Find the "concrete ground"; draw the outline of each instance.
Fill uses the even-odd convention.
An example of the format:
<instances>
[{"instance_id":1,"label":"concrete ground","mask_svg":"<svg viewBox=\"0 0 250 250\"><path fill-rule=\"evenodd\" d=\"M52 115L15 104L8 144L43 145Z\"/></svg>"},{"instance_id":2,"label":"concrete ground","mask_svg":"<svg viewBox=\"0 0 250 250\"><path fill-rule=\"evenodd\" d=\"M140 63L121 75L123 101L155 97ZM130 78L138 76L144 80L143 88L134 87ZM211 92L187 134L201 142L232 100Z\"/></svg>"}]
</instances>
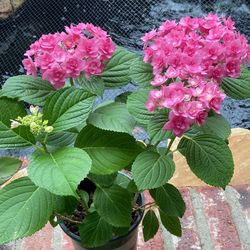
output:
<instances>
[{"instance_id":1,"label":"concrete ground","mask_svg":"<svg viewBox=\"0 0 250 250\"><path fill-rule=\"evenodd\" d=\"M250 131L242 129L234 129L229 144L233 152L235 165L235 173L231 183L224 192L222 189L207 186L196 178L189 170L183 157L177 153L174 155L177 165L177 170L172 183L179 187L187 206L185 214L181 221L183 230L183 234L181 239L171 235L161 227L155 237L146 243L143 241L142 228L139 228L138 245L138 250L192 250L198 249L207 250L250 250L250 149ZM71 241L58 227L54 229L48 223L45 228L34 235L25 239L4 246L0 246L0 250L74 250ZM150 196L145 192L146 200L150 201ZM24 170L19 175L23 175Z\"/></svg>"}]
</instances>

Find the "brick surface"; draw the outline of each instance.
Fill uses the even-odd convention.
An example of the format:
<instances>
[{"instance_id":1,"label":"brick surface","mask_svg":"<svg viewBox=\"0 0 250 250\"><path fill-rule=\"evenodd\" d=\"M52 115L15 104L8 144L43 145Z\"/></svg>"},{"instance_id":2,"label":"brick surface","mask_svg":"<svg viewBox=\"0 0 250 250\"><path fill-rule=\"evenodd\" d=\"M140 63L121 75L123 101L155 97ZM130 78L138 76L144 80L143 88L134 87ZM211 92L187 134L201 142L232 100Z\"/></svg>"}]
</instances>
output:
<instances>
[{"instance_id":1,"label":"brick surface","mask_svg":"<svg viewBox=\"0 0 250 250\"><path fill-rule=\"evenodd\" d=\"M225 197L224 193L222 189L206 187L196 188L201 197L203 205L205 215L208 223L210 234L214 248L220 250L229 250L227 249L242 250L241 245L238 233L236 227L232 218L231 211Z\"/></svg>"},{"instance_id":2,"label":"brick surface","mask_svg":"<svg viewBox=\"0 0 250 250\"><path fill-rule=\"evenodd\" d=\"M174 247L179 250L188 249L201 249L201 245L200 240L198 236L197 229L195 222L195 217L192 203L189 191L188 189L182 189L181 192L184 200L186 204L186 210L184 216L181 221L182 227L182 237L177 239L176 243Z\"/></svg>"},{"instance_id":3,"label":"brick surface","mask_svg":"<svg viewBox=\"0 0 250 250\"><path fill-rule=\"evenodd\" d=\"M138 242L137 250L196 250L200 249L231 250L250 250L250 244L250 185L242 185L229 188L225 192L221 189L209 187L191 188L182 188L181 192L186 203L187 207L184 217L181 220L183 231L182 237L178 238L167 233L160 228L158 232L153 239L145 243L143 240L142 226L139 227ZM70 238L58 227L54 229L48 224L45 228L31 237L2 246L0 246L0 250L75 250ZM149 193L145 193L145 202L151 202L152 200ZM206 247L202 241L205 238L211 240ZM193 192L199 198L198 203L194 199ZM201 234L207 232L206 236ZM201 215L203 220L199 220Z\"/></svg>"},{"instance_id":4,"label":"brick surface","mask_svg":"<svg viewBox=\"0 0 250 250\"><path fill-rule=\"evenodd\" d=\"M21 249L24 250L46 250L51 249L53 242L53 228L49 225L51 224L47 224L44 228L33 235L33 236L25 238L22 242L21 245Z\"/></svg>"}]
</instances>

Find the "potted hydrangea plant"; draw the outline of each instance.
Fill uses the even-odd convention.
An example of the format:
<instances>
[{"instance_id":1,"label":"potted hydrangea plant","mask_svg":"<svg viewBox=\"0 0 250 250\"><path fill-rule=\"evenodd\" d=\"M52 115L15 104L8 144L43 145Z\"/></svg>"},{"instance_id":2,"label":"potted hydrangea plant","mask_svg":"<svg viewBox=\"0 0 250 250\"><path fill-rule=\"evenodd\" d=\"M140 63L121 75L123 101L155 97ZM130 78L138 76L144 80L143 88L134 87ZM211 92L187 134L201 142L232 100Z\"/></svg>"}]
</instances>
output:
<instances>
[{"instance_id":1,"label":"potted hydrangea plant","mask_svg":"<svg viewBox=\"0 0 250 250\"><path fill-rule=\"evenodd\" d=\"M220 18L212 14L202 18L183 17L180 21L166 21L159 28L148 33L143 37L144 47L144 58L115 45L105 31L90 24L82 24L66 27L66 32L45 35L30 46L23 63L27 72L34 76L20 76L9 78L5 83L0 93L0 149L17 149L33 147L28 166L28 176L15 180L0 190L0 244L31 235L42 228L48 221L55 227L59 222L63 230L83 249L136 249L137 228L145 210L145 215L142 222L145 242L153 237L159 228L157 212L164 227L174 235L181 236L181 228L180 219L185 211L185 204L178 189L169 182L175 171L173 153L177 150L186 157L188 164L195 175L210 185L226 188L233 174L233 158L226 141L230 133L230 127L226 120L219 114L221 104L226 95L239 99L250 98L250 73L244 65L249 61L249 46L245 37L237 32L231 19ZM102 96L105 89L116 88L127 84L131 81L139 87L136 91L121 94L115 100L95 106L96 96ZM133 137L133 131L138 127L144 130L147 137L144 142L138 141ZM148 190L154 202L144 203L141 193ZM1 159L2 168L8 169L10 165L6 159ZM24 109L23 102L31 104L29 110ZM39 70L41 77L35 76Z\"/></svg>"}]
</instances>

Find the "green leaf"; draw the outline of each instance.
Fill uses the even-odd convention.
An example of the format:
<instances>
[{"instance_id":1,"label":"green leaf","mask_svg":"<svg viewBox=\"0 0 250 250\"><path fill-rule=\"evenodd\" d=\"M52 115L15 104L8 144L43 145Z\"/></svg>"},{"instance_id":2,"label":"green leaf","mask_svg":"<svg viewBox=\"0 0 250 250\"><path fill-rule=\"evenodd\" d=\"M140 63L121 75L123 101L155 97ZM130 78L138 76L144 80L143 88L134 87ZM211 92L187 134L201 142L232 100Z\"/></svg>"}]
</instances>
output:
<instances>
[{"instance_id":1,"label":"green leaf","mask_svg":"<svg viewBox=\"0 0 250 250\"><path fill-rule=\"evenodd\" d=\"M20 160L16 158L8 157L0 157L0 185L7 181L9 179L18 171L22 164L21 160Z\"/></svg>"},{"instance_id":2,"label":"green leaf","mask_svg":"<svg viewBox=\"0 0 250 250\"><path fill-rule=\"evenodd\" d=\"M223 140L216 136L212 135L208 135L204 134L193 137L183 138L180 142L178 146L178 150L186 157L188 164L194 174L199 178L205 182L210 185L216 186L224 188L230 181L232 177L234 170L234 165L233 161L232 154L227 144Z\"/></svg>"},{"instance_id":3,"label":"green leaf","mask_svg":"<svg viewBox=\"0 0 250 250\"><path fill-rule=\"evenodd\" d=\"M132 81L137 84L143 87L146 87L150 86L150 82L152 81L153 77L153 73L152 66L143 62L143 59L144 58L140 57L132 61L130 68L130 73Z\"/></svg>"},{"instance_id":4,"label":"green leaf","mask_svg":"<svg viewBox=\"0 0 250 250\"><path fill-rule=\"evenodd\" d=\"M129 113L127 109L126 104L120 103L114 103L114 102L107 105L98 108L92 113L90 115L87 122L92 125L99 128L106 130L114 131L119 132L123 132L127 133L132 134L132 131L136 124L136 122L132 116Z\"/></svg>"},{"instance_id":5,"label":"green leaf","mask_svg":"<svg viewBox=\"0 0 250 250\"><path fill-rule=\"evenodd\" d=\"M242 67L241 70L241 74L239 78L223 78L221 87L225 92L226 94L234 99L245 99L250 98L250 71L246 68Z\"/></svg>"},{"instance_id":6,"label":"green leaf","mask_svg":"<svg viewBox=\"0 0 250 250\"><path fill-rule=\"evenodd\" d=\"M77 134L75 133L65 131L65 132L54 133L50 135L49 135L47 143L47 145L57 147L61 147L73 145L75 141Z\"/></svg>"},{"instance_id":7,"label":"green leaf","mask_svg":"<svg viewBox=\"0 0 250 250\"><path fill-rule=\"evenodd\" d=\"M130 52L123 48L119 47L117 47L117 48L111 59L108 61L105 67L104 71L101 76L103 80L106 87L111 88L116 88L125 85L129 83L131 79L129 74L130 72L130 66L132 61L136 58L137 58L137 55L131 52Z\"/></svg>"},{"instance_id":8,"label":"green leaf","mask_svg":"<svg viewBox=\"0 0 250 250\"><path fill-rule=\"evenodd\" d=\"M129 184L131 180L129 177L123 174L118 173L118 174L114 182L114 184L118 185L123 188L126 189L127 189Z\"/></svg>"},{"instance_id":9,"label":"green leaf","mask_svg":"<svg viewBox=\"0 0 250 250\"><path fill-rule=\"evenodd\" d=\"M79 227L80 236L84 246L90 248L94 248L103 245L112 238L112 226L109 224L95 212L93 213L89 213L83 221L83 223Z\"/></svg>"},{"instance_id":10,"label":"green leaf","mask_svg":"<svg viewBox=\"0 0 250 250\"><path fill-rule=\"evenodd\" d=\"M175 170L175 166L173 161L170 157L166 155L162 156L158 153L153 151L145 151L138 155L134 162L132 166L132 173L136 184L139 190L151 189L159 187L163 185L172 177Z\"/></svg>"},{"instance_id":11,"label":"green leaf","mask_svg":"<svg viewBox=\"0 0 250 250\"><path fill-rule=\"evenodd\" d=\"M225 140L228 138L231 133L231 128L229 124L226 119L223 116L216 114L215 115L208 117L205 124L203 126L199 127L203 133L204 134L208 134L215 135Z\"/></svg>"},{"instance_id":12,"label":"green leaf","mask_svg":"<svg viewBox=\"0 0 250 250\"><path fill-rule=\"evenodd\" d=\"M157 233L159 226L158 218L156 216L153 210L149 210L146 214L144 218L142 223L143 227L143 232L144 240L145 242L149 240L154 237L155 234Z\"/></svg>"},{"instance_id":13,"label":"green leaf","mask_svg":"<svg viewBox=\"0 0 250 250\"><path fill-rule=\"evenodd\" d=\"M78 200L75 197L71 196L62 196L54 195L55 199L54 206L54 211L62 215L67 214L65 215L69 215L72 214L79 204Z\"/></svg>"},{"instance_id":14,"label":"green leaf","mask_svg":"<svg viewBox=\"0 0 250 250\"><path fill-rule=\"evenodd\" d=\"M76 196L76 191L77 187L81 180L85 178L89 172L91 167L91 160L87 153L80 149L74 148L62 148L50 154L36 151L32 154L31 159L28 170L28 174L32 181L37 185L46 189L55 194L60 195L69 195Z\"/></svg>"},{"instance_id":15,"label":"green leaf","mask_svg":"<svg viewBox=\"0 0 250 250\"><path fill-rule=\"evenodd\" d=\"M52 94L46 101L43 112L44 114L44 120L48 120L50 125L54 127L54 132L64 131L77 126L84 123L87 119L90 112L91 112L94 100L94 96L90 93L84 90L80 89L68 88L64 88L66 89L61 89Z\"/></svg>"},{"instance_id":16,"label":"green leaf","mask_svg":"<svg viewBox=\"0 0 250 250\"><path fill-rule=\"evenodd\" d=\"M84 149L88 153L92 160L92 165L91 172L98 175L107 175L118 171L126 167L131 164L141 149L136 143L135 139L131 136L127 134L123 133L107 131L96 128L90 125L88 125L81 131L77 137L75 144L76 147Z\"/></svg>"},{"instance_id":17,"label":"green leaf","mask_svg":"<svg viewBox=\"0 0 250 250\"><path fill-rule=\"evenodd\" d=\"M103 95L104 91L104 81L99 77L93 76L88 79L81 75L77 80L81 88L90 92L91 93L101 96Z\"/></svg>"},{"instance_id":18,"label":"green leaf","mask_svg":"<svg viewBox=\"0 0 250 250\"><path fill-rule=\"evenodd\" d=\"M36 105L43 106L46 100L49 96L49 95L55 91L55 89L49 82L42 79L42 78L38 77L35 79L31 76L23 75L19 75L21 76L16 76L8 78L8 80L4 83L3 88L3 94L8 97L14 98L18 98L20 100Z\"/></svg>"},{"instance_id":19,"label":"green leaf","mask_svg":"<svg viewBox=\"0 0 250 250\"><path fill-rule=\"evenodd\" d=\"M36 186L30 181L28 177L23 177L12 182L4 188L0 190L0 244L2 244L31 235L45 226L53 212L53 206L54 200L53 195L44 189Z\"/></svg>"},{"instance_id":20,"label":"green leaf","mask_svg":"<svg viewBox=\"0 0 250 250\"><path fill-rule=\"evenodd\" d=\"M115 98L115 102L126 103L127 103L127 100L128 96L133 92L127 91L129 92L125 92L119 95Z\"/></svg>"},{"instance_id":21,"label":"green leaf","mask_svg":"<svg viewBox=\"0 0 250 250\"><path fill-rule=\"evenodd\" d=\"M35 139L33 135L30 131L29 127L21 126L17 128L13 129L10 128L11 124L11 119L15 119L19 116L23 117L27 115L27 114L22 104L18 102L15 100L4 97L0 98L0 148L9 149L13 149L31 146L35 144Z\"/></svg>"},{"instance_id":22,"label":"green leaf","mask_svg":"<svg viewBox=\"0 0 250 250\"><path fill-rule=\"evenodd\" d=\"M95 207L99 215L110 224L116 227L128 227L130 224L131 220L132 206L131 201L131 197L128 191L124 189L117 185L114 185L108 188L97 188L94 194L94 201Z\"/></svg>"},{"instance_id":23,"label":"green leaf","mask_svg":"<svg viewBox=\"0 0 250 250\"><path fill-rule=\"evenodd\" d=\"M167 139L172 135L172 132L163 129L163 127L168 119L168 115L169 111L164 109L155 113L153 117L150 120L148 124L147 129L149 136L153 143Z\"/></svg>"},{"instance_id":24,"label":"green leaf","mask_svg":"<svg viewBox=\"0 0 250 250\"><path fill-rule=\"evenodd\" d=\"M110 187L114 182L117 176L117 173L115 173L108 175L97 175L90 173L89 172L88 178L96 184L97 184L103 187Z\"/></svg>"},{"instance_id":25,"label":"green leaf","mask_svg":"<svg viewBox=\"0 0 250 250\"><path fill-rule=\"evenodd\" d=\"M185 203L180 193L177 188L176 188L172 185L168 183L163 186L153 190L149 190L151 195L154 199L156 203L164 213L165 213L169 216L174 216L181 217L184 215L185 209Z\"/></svg>"},{"instance_id":26,"label":"green leaf","mask_svg":"<svg viewBox=\"0 0 250 250\"><path fill-rule=\"evenodd\" d=\"M178 217L170 216L166 215L165 213L160 210L160 215L161 221L164 227L172 234L176 236L181 237L182 234L180 221Z\"/></svg>"},{"instance_id":27,"label":"green leaf","mask_svg":"<svg viewBox=\"0 0 250 250\"><path fill-rule=\"evenodd\" d=\"M135 92L128 96L127 105L128 110L130 114L134 117L135 120L142 124L147 125L148 125L149 122L154 115L154 112L149 112L146 107L145 104L148 99L148 95L149 91L147 90L141 90L136 92Z\"/></svg>"},{"instance_id":28,"label":"green leaf","mask_svg":"<svg viewBox=\"0 0 250 250\"><path fill-rule=\"evenodd\" d=\"M116 236L122 236L126 235L129 231L130 227L113 227L113 234Z\"/></svg>"}]
</instances>

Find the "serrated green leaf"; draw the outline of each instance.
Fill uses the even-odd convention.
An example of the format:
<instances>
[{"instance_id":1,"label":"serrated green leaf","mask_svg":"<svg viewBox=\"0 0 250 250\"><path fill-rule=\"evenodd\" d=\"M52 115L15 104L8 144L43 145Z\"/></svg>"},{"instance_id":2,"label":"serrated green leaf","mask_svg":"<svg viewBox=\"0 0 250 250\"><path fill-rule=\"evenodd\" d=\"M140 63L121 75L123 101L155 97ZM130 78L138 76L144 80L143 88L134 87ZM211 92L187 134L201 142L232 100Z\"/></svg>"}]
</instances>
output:
<instances>
[{"instance_id":1,"label":"serrated green leaf","mask_svg":"<svg viewBox=\"0 0 250 250\"><path fill-rule=\"evenodd\" d=\"M130 81L130 66L132 61L136 58L137 58L137 55L131 52L130 52L123 48L119 47L117 47L117 48L111 59L108 61L103 72L100 77L102 78L106 87L111 88L115 88L128 84Z\"/></svg>"},{"instance_id":2,"label":"serrated green leaf","mask_svg":"<svg viewBox=\"0 0 250 250\"><path fill-rule=\"evenodd\" d=\"M16 76L8 78L6 82L4 83L3 88L3 95L13 98L18 98L18 99L29 103L35 105L43 106L46 100L49 96L49 95L55 91L55 89L49 82L42 79L43 78L37 77L35 80L32 76L24 75L19 75L21 76Z\"/></svg>"},{"instance_id":3,"label":"serrated green leaf","mask_svg":"<svg viewBox=\"0 0 250 250\"><path fill-rule=\"evenodd\" d=\"M176 188L172 185L168 183L165 184L165 185L156 189L150 190L150 193L161 210L169 216L174 216L181 217L184 215L185 209L186 208L184 200L183 200L181 195L177 188Z\"/></svg>"},{"instance_id":4,"label":"serrated green leaf","mask_svg":"<svg viewBox=\"0 0 250 250\"><path fill-rule=\"evenodd\" d=\"M159 187L163 185L172 177L175 170L175 166L173 161L170 157L166 155L162 156L158 153L153 151L145 151L138 155L134 162L132 166L132 172L134 180L139 190L151 189Z\"/></svg>"},{"instance_id":5,"label":"serrated green leaf","mask_svg":"<svg viewBox=\"0 0 250 250\"><path fill-rule=\"evenodd\" d=\"M230 136L231 132L231 128L229 124L225 118L221 115L215 114L215 115L208 117L205 124L202 126L200 128L203 134L210 134L215 135L225 140Z\"/></svg>"},{"instance_id":6,"label":"serrated green leaf","mask_svg":"<svg viewBox=\"0 0 250 250\"><path fill-rule=\"evenodd\" d=\"M131 180L129 177L123 174L119 174L119 172L114 182L114 184L118 185L123 188L126 189L127 189L129 184Z\"/></svg>"},{"instance_id":7,"label":"serrated green leaf","mask_svg":"<svg viewBox=\"0 0 250 250\"><path fill-rule=\"evenodd\" d=\"M145 104L148 99L148 95L149 91L147 90L140 90L136 92L135 92L128 96L127 105L128 110L130 114L134 117L135 120L144 125L148 125L149 122L154 115L154 112L149 112L146 107Z\"/></svg>"},{"instance_id":8,"label":"serrated green leaf","mask_svg":"<svg viewBox=\"0 0 250 250\"><path fill-rule=\"evenodd\" d=\"M124 189L117 185L114 185L108 188L97 188L94 194L94 201L95 207L98 213L101 217L102 218L110 224L116 227L128 227L130 224L131 220L132 206L131 201L131 197L128 191Z\"/></svg>"},{"instance_id":9,"label":"serrated green leaf","mask_svg":"<svg viewBox=\"0 0 250 250\"><path fill-rule=\"evenodd\" d=\"M97 175L90 173L89 172L88 178L95 183L103 187L108 187L112 185L113 185L114 182L117 176L117 173L115 173L108 175Z\"/></svg>"},{"instance_id":10,"label":"serrated green leaf","mask_svg":"<svg viewBox=\"0 0 250 250\"><path fill-rule=\"evenodd\" d=\"M103 245L112 238L112 226L106 222L103 218L99 216L97 212L92 212L94 213L89 213L83 221L83 222L79 227L80 236L84 246L90 248L94 248Z\"/></svg>"},{"instance_id":11,"label":"serrated green leaf","mask_svg":"<svg viewBox=\"0 0 250 250\"><path fill-rule=\"evenodd\" d=\"M241 69L241 74L239 78L223 78L222 80L222 84L221 86L227 95L234 99L245 99L250 98L250 72L247 68L243 67Z\"/></svg>"},{"instance_id":12,"label":"serrated green leaf","mask_svg":"<svg viewBox=\"0 0 250 250\"><path fill-rule=\"evenodd\" d=\"M23 177L12 182L4 188L0 190L0 244L2 244L31 235L45 226L49 219L52 214L53 210L54 199L53 195L46 190L42 188L36 186L32 183L28 177Z\"/></svg>"},{"instance_id":13,"label":"serrated green leaf","mask_svg":"<svg viewBox=\"0 0 250 250\"><path fill-rule=\"evenodd\" d=\"M47 145L57 147L61 147L73 145L75 140L77 136L77 134L75 133L64 131L66 132L60 132L51 134L48 138Z\"/></svg>"},{"instance_id":14,"label":"serrated green leaf","mask_svg":"<svg viewBox=\"0 0 250 250\"><path fill-rule=\"evenodd\" d=\"M136 143L135 139L131 136L127 134L123 133L107 131L96 128L90 125L88 125L81 131L77 137L75 144L76 147L84 149L88 153L92 160L92 165L91 172L98 175L104 175L111 174L126 167L131 164L141 149Z\"/></svg>"},{"instance_id":15,"label":"serrated green leaf","mask_svg":"<svg viewBox=\"0 0 250 250\"><path fill-rule=\"evenodd\" d=\"M98 108L92 113L90 115L87 121L90 124L101 129L119 132L123 132L127 133L132 134L132 131L136 124L136 122L134 119L129 113L127 109L126 104L113 102L106 105Z\"/></svg>"},{"instance_id":16,"label":"serrated green leaf","mask_svg":"<svg viewBox=\"0 0 250 250\"><path fill-rule=\"evenodd\" d=\"M152 66L143 62L143 58L141 57L138 58L134 60L133 61L130 67L130 72L131 78L134 83L139 85L143 87L147 87L150 86L150 82L152 81L153 77L153 73Z\"/></svg>"},{"instance_id":17,"label":"serrated green leaf","mask_svg":"<svg viewBox=\"0 0 250 250\"><path fill-rule=\"evenodd\" d=\"M31 146L35 144L35 139L33 135L30 131L29 127L21 126L17 128L13 129L10 128L11 124L11 119L15 119L19 116L23 117L27 115L27 114L22 104L18 102L15 100L4 97L0 98L0 148L9 149L13 149L18 148L27 147Z\"/></svg>"},{"instance_id":18,"label":"serrated green leaf","mask_svg":"<svg viewBox=\"0 0 250 250\"><path fill-rule=\"evenodd\" d=\"M156 216L153 210L149 210L144 217L142 224L143 226L143 232L144 240L145 242L149 240L154 237L155 234L157 233L159 226L158 218Z\"/></svg>"},{"instance_id":19,"label":"serrated green leaf","mask_svg":"<svg viewBox=\"0 0 250 250\"><path fill-rule=\"evenodd\" d=\"M54 127L54 132L64 131L82 124L84 124L87 119L90 112L91 112L94 100L94 95L82 89L67 88L58 90L54 93L47 99L43 109L44 119L49 121L49 125Z\"/></svg>"},{"instance_id":20,"label":"serrated green leaf","mask_svg":"<svg viewBox=\"0 0 250 250\"><path fill-rule=\"evenodd\" d=\"M166 215L165 213L160 210L160 215L161 221L166 230L167 230L172 234L176 236L181 237L182 234L180 221L178 217L170 216Z\"/></svg>"},{"instance_id":21,"label":"serrated green leaf","mask_svg":"<svg viewBox=\"0 0 250 250\"><path fill-rule=\"evenodd\" d=\"M62 148L50 154L36 151L32 154L30 163L28 169L28 174L32 181L37 185L44 188L57 195L69 195L76 196L76 191L77 187L82 180L86 177L90 170L91 166L91 160L87 153L83 150L76 148Z\"/></svg>"},{"instance_id":22,"label":"serrated green leaf","mask_svg":"<svg viewBox=\"0 0 250 250\"><path fill-rule=\"evenodd\" d=\"M115 98L115 102L126 103L127 103L127 100L128 96L133 92L127 91L129 92L125 92L119 95Z\"/></svg>"},{"instance_id":23,"label":"serrated green leaf","mask_svg":"<svg viewBox=\"0 0 250 250\"><path fill-rule=\"evenodd\" d=\"M53 210L58 213L62 215L67 214L65 215L69 215L72 214L79 204L79 202L75 197L71 196L62 196L54 195L55 200L54 204L54 208Z\"/></svg>"},{"instance_id":24,"label":"serrated green leaf","mask_svg":"<svg viewBox=\"0 0 250 250\"><path fill-rule=\"evenodd\" d=\"M7 181L9 179L18 171L22 164L21 160L16 158L8 157L0 157L0 185Z\"/></svg>"},{"instance_id":25,"label":"serrated green leaf","mask_svg":"<svg viewBox=\"0 0 250 250\"><path fill-rule=\"evenodd\" d=\"M81 88L90 92L91 93L102 96L104 92L104 82L101 77L93 76L88 79L86 78L82 75L77 80Z\"/></svg>"},{"instance_id":26,"label":"serrated green leaf","mask_svg":"<svg viewBox=\"0 0 250 250\"><path fill-rule=\"evenodd\" d=\"M153 143L167 139L171 136L172 136L172 132L170 131L164 130L163 127L167 121L168 119L168 115L169 111L167 110L163 110L155 113L153 117L150 120L147 127L147 131L149 135L149 136Z\"/></svg>"},{"instance_id":27,"label":"serrated green leaf","mask_svg":"<svg viewBox=\"0 0 250 250\"><path fill-rule=\"evenodd\" d=\"M192 137L184 138L181 140L178 146L178 150L186 157L188 165L194 174L199 178L205 182L210 185L216 186L224 188L230 181L232 177L234 169L234 165L233 161L232 154L227 144L220 138L216 136L212 135L207 135L205 134Z\"/></svg>"}]
</instances>

